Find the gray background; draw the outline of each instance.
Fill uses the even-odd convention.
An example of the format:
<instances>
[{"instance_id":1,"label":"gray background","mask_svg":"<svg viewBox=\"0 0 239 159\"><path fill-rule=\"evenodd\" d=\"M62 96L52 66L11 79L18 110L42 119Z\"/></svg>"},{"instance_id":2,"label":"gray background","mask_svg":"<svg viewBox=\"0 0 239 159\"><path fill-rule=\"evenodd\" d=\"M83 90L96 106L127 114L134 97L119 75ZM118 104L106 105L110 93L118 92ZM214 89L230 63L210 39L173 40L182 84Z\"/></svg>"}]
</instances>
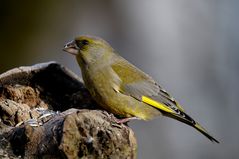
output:
<instances>
[{"instance_id":1,"label":"gray background","mask_svg":"<svg viewBox=\"0 0 239 159\"><path fill-rule=\"evenodd\" d=\"M163 117L148 122L140 121L133 121L129 124L135 131L138 141L138 159L148 158L157 159L190 159L213 158L221 159L230 158L236 158L239 148L239 116L238 96L239 64L239 1L233 0L202 0L198 1L186 0L97 0L84 0L51 1L47 0L35 1L8 1L0 0L0 73L20 65L29 65L52 60L57 61L73 70L76 74L81 74L75 59L62 51L63 45L77 35L87 34L99 36L106 40L125 58L152 76L181 103L189 114L199 122L222 143L214 144L192 128L169 118Z\"/></svg>"}]
</instances>

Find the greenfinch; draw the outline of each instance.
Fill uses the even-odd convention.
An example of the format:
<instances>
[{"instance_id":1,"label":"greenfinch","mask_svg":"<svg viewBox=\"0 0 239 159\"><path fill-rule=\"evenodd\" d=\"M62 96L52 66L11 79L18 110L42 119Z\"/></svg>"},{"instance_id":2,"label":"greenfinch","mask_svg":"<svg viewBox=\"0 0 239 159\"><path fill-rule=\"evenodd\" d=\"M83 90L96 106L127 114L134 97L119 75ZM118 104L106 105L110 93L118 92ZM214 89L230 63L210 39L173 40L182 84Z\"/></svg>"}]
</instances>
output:
<instances>
[{"instance_id":1,"label":"greenfinch","mask_svg":"<svg viewBox=\"0 0 239 159\"><path fill-rule=\"evenodd\" d=\"M172 97L148 75L129 62L118 54L116 52L107 42L100 38L89 36L80 36L65 45L63 50L76 56L77 61L80 67L85 85L96 102L105 109L110 112L126 119L125 121L129 121L127 120L137 118L145 120L149 120L161 115L167 116L187 124L195 128L213 142L220 143L214 138L198 123L185 113L184 109L178 104L173 97Z\"/></svg>"}]
</instances>

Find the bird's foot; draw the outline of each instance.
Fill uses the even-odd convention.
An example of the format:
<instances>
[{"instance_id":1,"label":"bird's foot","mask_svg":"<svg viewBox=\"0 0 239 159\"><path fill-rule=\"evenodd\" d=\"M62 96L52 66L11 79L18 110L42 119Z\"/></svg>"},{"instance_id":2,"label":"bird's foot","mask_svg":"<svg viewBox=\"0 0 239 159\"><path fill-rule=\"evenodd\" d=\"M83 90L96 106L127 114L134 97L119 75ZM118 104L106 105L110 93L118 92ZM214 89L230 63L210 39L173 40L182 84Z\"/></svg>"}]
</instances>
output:
<instances>
[{"instance_id":1,"label":"bird's foot","mask_svg":"<svg viewBox=\"0 0 239 159\"><path fill-rule=\"evenodd\" d=\"M123 124L129 122L131 120L136 120L134 119L140 120L140 118L136 117L130 117L119 119L115 117L113 118L115 118L114 121L119 124Z\"/></svg>"},{"instance_id":2,"label":"bird's foot","mask_svg":"<svg viewBox=\"0 0 239 159\"><path fill-rule=\"evenodd\" d=\"M118 118L113 115L115 114L109 113L105 111L106 112L103 112L107 117L108 118L112 121L110 122L114 122L111 124L118 127L122 127L125 123L126 126L128 121L129 122L131 120L136 120L134 119L140 120L140 118L136 117L130 117L118 119Z\"/></svg>"}]
</instances>

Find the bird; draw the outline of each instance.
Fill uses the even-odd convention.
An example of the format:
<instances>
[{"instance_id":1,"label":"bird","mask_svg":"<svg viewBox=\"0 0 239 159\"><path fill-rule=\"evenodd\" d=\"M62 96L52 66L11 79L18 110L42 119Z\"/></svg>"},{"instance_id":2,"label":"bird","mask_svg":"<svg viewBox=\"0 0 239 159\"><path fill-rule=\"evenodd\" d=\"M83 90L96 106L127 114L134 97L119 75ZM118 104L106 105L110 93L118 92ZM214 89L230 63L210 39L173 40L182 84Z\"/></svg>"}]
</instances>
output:
<instances>
[{"instance_id":1,"label":"bird","mask_svg":"<svg viewBox=\"0 0 239 159\"><path fill-rule=\"evenodd\" d=\"M210 135L201 125L188 115L179 103L164 89L150 76L129 62L115 51L108 42L98 37L86 35L82 35L77 37L73 40L65 44L63 50L75 56L80 67L84 83L89 92L97 104L109 112L114 114L122 118L121 122L126 122L132 119L150 120L162 115L175 119L188 125L194 128L200 132L213 142L219 143L220 142Z\"/></svg>"}]
</instances>

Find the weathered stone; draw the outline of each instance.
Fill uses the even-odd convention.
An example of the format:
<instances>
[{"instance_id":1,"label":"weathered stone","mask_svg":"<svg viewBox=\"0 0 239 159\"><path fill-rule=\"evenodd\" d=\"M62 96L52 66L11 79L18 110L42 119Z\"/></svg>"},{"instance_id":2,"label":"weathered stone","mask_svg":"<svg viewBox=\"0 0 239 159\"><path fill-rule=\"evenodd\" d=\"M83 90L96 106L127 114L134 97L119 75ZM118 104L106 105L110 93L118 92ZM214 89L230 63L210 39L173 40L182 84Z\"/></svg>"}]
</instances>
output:
<instances>
[{"instance_id":1,"label":"weathered stone","mask_svg":"<svg viewBox=\"0 0 239 159\"><path fill-rule=\"evenodd\" d=\"M16 68L0 75L0 158L17 158L21 157L26 158L136 158L136 152L137 144L133 132L128 126L116 124L114 118L95 103L84 86L81 79L64 67L54 62L50 62L29 67L22 67Z\"/></svg>"}]
</instances>

